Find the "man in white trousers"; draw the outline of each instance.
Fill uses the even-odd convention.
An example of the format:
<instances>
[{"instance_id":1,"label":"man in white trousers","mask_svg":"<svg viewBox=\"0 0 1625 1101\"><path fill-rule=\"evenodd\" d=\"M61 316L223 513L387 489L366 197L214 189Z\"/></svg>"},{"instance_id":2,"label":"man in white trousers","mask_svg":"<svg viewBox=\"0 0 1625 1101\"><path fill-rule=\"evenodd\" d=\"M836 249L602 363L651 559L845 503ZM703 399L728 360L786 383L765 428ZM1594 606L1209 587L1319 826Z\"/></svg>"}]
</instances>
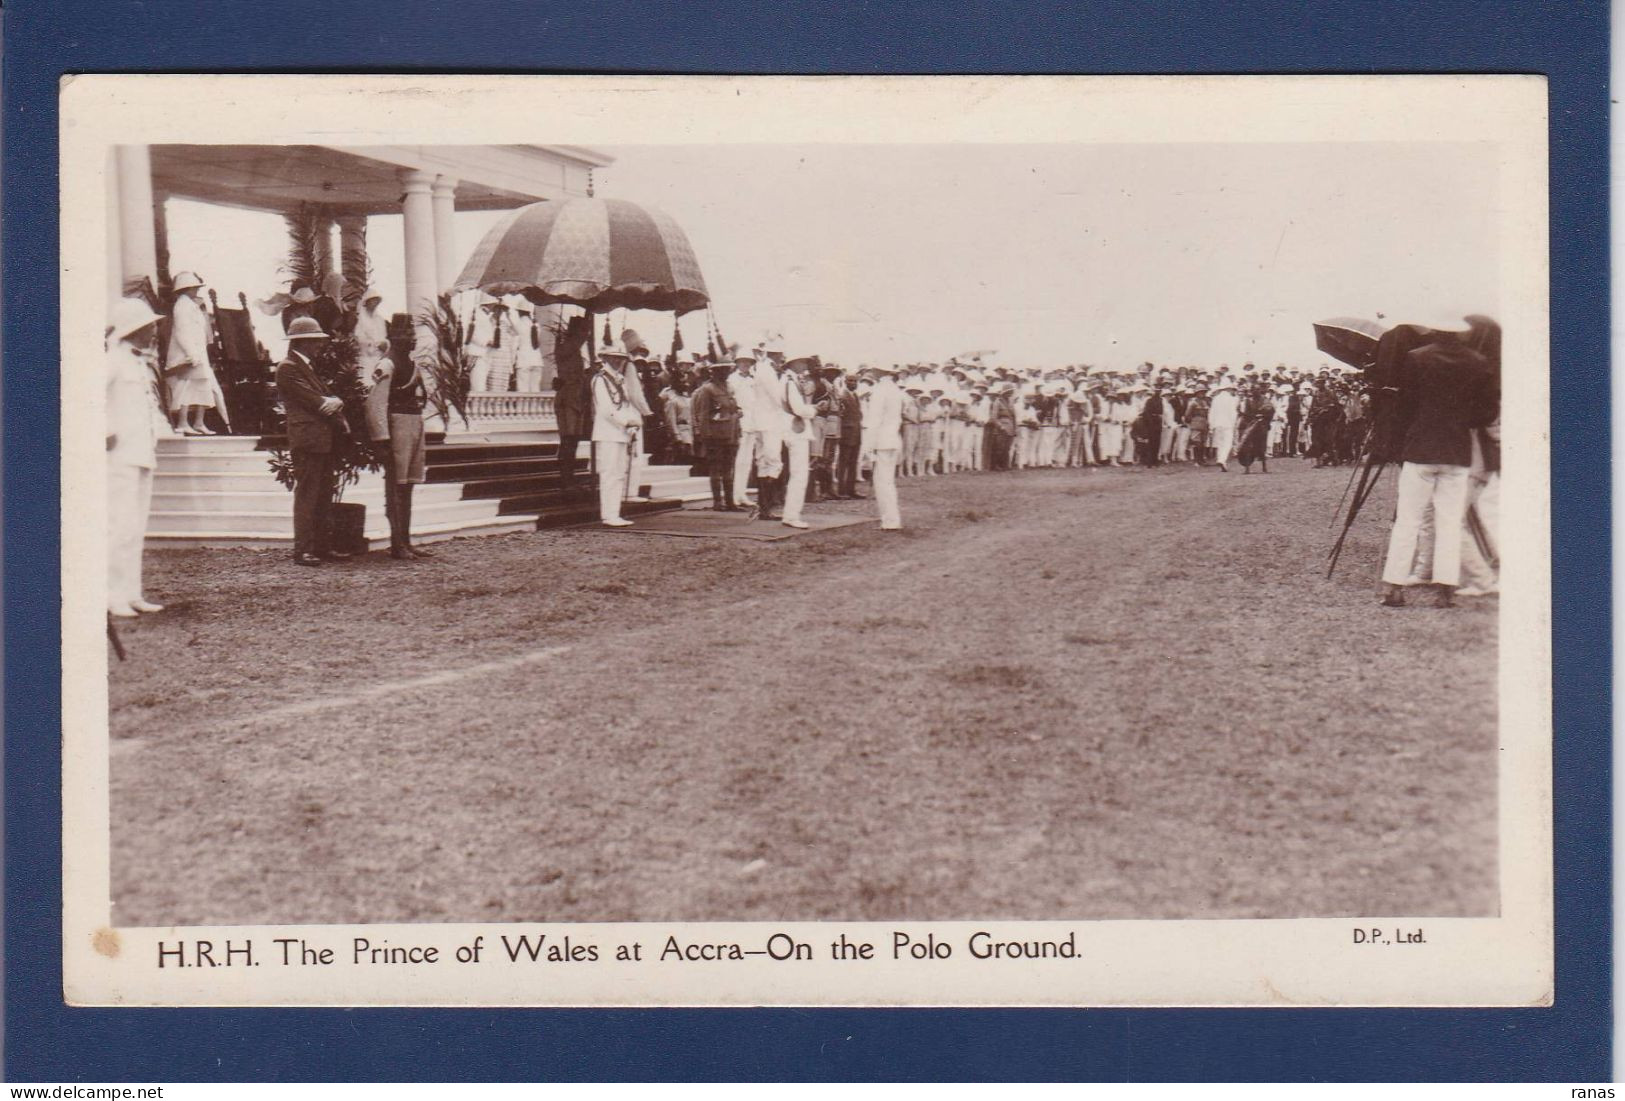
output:
<instances>
[{"instance_id":1,"label":"man in white trousers","mask_svg":"<svg viewBox=\"0 0 1625 1101\"><path fill-rule=\"evenodd\" d=\"M758 495L758 518L764 520L778 519L774 512L781 499L780 476L783 470L783 453L785 438L789 425L789 416L784 407L783 384L779 369L783 354L771 348L755 365L753 377L756 384L756 416L761 438L757 463Z\"/></svg>"},{"instance_id":2,"label":"man in white trousers","mask_svg":"<svg viewBox=\"0 0 1625 1101\"><path fill-rule=\"evenodd\" d=\"M740 411L740 436L734 464L733 489L733 504L742 507L750 505L747 494L751 466L761 445L761 432L757 412L758 400L753 375L757 358L752 352L741 349L733 355L734 370L728 379L727 385Z\"/></svg>"},{"instance_id":3,"label":"man in white trousers","mask_svg":"<svg viewBox=\"0 0 1625 1101\"><path fill-rule=\"evenodd\" d=\"M784 443L788 457L788 479L782 503L782 522L791 528L805 529L810 526L801 518L809 476L810 455L813 427L812 420L818 413L809 396L812 386L809 373L819 367L818 356L803 356L789 360L780 381L781 406L785 421Z\"/></svg>"},{"instance_id":4,"label":"man in white trousers","mask_svg":"<svg viewBox=\"0 0 1625 1101\"><path fill-rule=\"evenodd\" d=\"M875 381L865 411L865 431L869 433L874 455L872 477L881 530L902 530L896 485L896 473L902 442L902 419L905 397L896 383L896 366L879 365L870 369Z\"/></svg>"},{"instance_id":5,"label":"man in white trousers","mask_svg":"<svg viewBox=\"0 0 1625 1101\"><path fill-rule=\"evenodd\" d=\"M106 443L108 510L108 614L122 618L162 611L162 605L146 600L143 590L143 548L150 510L156 454L156 406L150 360L154 353L159 317L137 299L122 298L113 306L107 338L106 379Z\"/></svg>"},{"instance_id":6,"label":"man in white trousers","mask_svg":"<svg viewBox=\"0 0 1625 1101\"><path fill-rule=\"evenodd\" d=\"M592 438L599 485L600 514L602 523L610 527L629 527L632 522L620 516L630 459L629 450L635 444L637 429L642 423L642 415L628 394L624 372L629 360L623 348L610 343L598 348L598 365L592 379L593 417Z\"/></svg>"},{"instance_id":7,"label":"man in white trousers","mask_svg":"<svg viewBox=\"0 0 1625 1101\"><path fill-rule=\"evenodd\" d=\"M1227 378L1223 378L1215 388L1208 411L1208 423L1212 438L1215 455L1214 460L1220 471L1227 471L1227 463L1234 449L1236 431L1239 415L1239 404L1233 383Z\"/></svg>"},{"instance_id":8,"label":"man in white trousers","mask_svg":"<svg viewBox=\"0 0 1625 1101\"><path fill-rule=\"evenodd\" d=\"M1469 496L1474 430L1491 424L1500 416L1490 359L1475 346L1495 322L1475 317L1471 333L1462 319L1463 330L1435 329L1429 342L1408 352L1400 372L1398 402L1405 424L1398 457L1401 461L1396 518L1390 536L1383 574L1385 607L1403 607L1425 515L1432 506L1434 539L1431 578L1440 608L1452 606L1454 593L1460 584L1463 527Z\"/></svg>"}]
</instances>

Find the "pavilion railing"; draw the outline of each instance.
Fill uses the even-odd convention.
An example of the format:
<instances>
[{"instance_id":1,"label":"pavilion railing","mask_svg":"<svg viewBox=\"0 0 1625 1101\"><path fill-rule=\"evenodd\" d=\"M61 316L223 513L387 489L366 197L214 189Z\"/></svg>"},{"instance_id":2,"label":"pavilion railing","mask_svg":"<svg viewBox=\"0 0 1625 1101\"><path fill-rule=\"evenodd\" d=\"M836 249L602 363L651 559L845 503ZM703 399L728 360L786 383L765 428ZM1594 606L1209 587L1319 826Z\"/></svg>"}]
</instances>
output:
<instances>
[{"instance_id":1,"label":"pavilion railing","mask_svg":"<svg viewBox=\"0 0 1625 1101\"><path fill-rule=\"evenodd\" d=\"M550 421L555 418L554 397L553 392L486 392L474 391L469 396L470 419L485 424L491 424L514 421Z\"/></svg>"}]
</instances>

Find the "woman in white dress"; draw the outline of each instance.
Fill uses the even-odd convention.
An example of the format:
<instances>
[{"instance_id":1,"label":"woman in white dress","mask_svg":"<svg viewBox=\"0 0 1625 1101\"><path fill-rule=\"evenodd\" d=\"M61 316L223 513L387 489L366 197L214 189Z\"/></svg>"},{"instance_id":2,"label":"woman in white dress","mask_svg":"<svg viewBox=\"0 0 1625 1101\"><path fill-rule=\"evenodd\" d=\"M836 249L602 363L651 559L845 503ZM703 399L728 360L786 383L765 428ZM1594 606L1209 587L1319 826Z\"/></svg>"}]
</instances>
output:
<instances>
[{"instance_id":1,"label":"woman in white dress","mask_svg":"<svg viewBox=\"0 0 1625 1101\"><path fill-rule=\"evenodd\" d=\"M1121 448L1120 426L1117 417L1119 398L1115 392L1106 395L1097 420L1096 427L1098 448L1097 461L1100 465L1115 465L1117 455Z\"/></svg>"},{"instance_id":2,"label":"woman in white dress","mask_svg":"<svg viewBox=\"0 0 1625 1101\"><path fill-rule=\"evenodd\" d=\"M1145 390L1142 386L1123 394L1116 411L1120 427L1120 448L1118 456L1118 465L1135 466L1136 450L1133 428L1146 399L1136 390Z\"/></svg>"},{"instance_id":3,"label":"woman in white dress","mask_svg":"<svg viewBox=\"0 0 1625 1101\"><path fill-rule=\"evenodd\" d=\"M172 313L165 368L169 391L169 410L176 433L188 436L216 434L204 423L207 411L215 407L219 390L209 357L210 323L200 295L204 283L194 272L181 272L174 281L175 298Z\"/></svg>"}]
</instances>

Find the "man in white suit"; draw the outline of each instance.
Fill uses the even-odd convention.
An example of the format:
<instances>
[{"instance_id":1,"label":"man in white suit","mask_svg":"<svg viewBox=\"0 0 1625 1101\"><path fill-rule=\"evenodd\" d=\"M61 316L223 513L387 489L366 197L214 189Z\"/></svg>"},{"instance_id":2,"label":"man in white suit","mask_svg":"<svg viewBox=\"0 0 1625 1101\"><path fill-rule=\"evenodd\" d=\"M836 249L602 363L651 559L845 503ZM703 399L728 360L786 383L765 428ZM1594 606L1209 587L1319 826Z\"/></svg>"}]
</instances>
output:
<instances>
[{"instance_id":1,"label":"man in white suit","mask_svg":"<svg viewBox=\"0 0 1625 1101\"><path fill-rule=\"evenodd\" d=\"M865 431L869 433L874 455L872 480L882 530L900 530L902 526L896 487L896 472L902 441L902 419L905 397L896 382L896 367L881 365L869 368L875 380L864 415Z\"/></svg>"},{"instance_id":2,"label":"man in white suit","mask_svg":"<svg viewBox=\"0 0 1625 1101\"><path fill-rule=\"evenodd\" d=\"M791 528L805 529L810 526L801 519L808 481L813 424L817 411L807 395L812 386L807 373L819 366L818 356L802 356L789 361L779 383L781 409L784 421L784 443L788 454L789 474L782 503L782 522Z\"/></svg>"},{"instance_id":3,"label":"man in white suit","mask_svg":"<svg viewBox=\"0 0 1625 1101\"><path fill-rule=\"evenodd\" d=\"M764 358L758 359L753 376L756 384L757 422L761 437L759 453L757 457L758 497L758 518L765 520L776 519L773 510L781 500L779 478L783 470L782 454L790 416L784 409L783 384L779 369L783 356L776 350L769 350Z\"/></svg>"},{"instance_id":4,"label":"man in white suit","mask_svg":"<svg viewBox=\"0 0 1625 1101\"><path fill-rule=\"evenodd\" d=\"M1216 387L1210 402L1208 414L1208 424L1212 436L1216 464L1221 471L1227 471L1226 464L1233 452L1239 413L1239 405L1234 386L1228 378L1222 378Z\"/></svg>"},{"instance_id":5,"label":"man in white suit","mask_svg":"<svg viewBox=\"0 0 1625 1101\"><path fill-rule=\"evenodd\" d=\"M603 524L612 527L630 526L631 522L619 515L625 490L631 448L635 445L637 429L642 423L642 416L627 394L624 370L629 360L624 349L611 343L598 349L599 364L592 381L593 407L593 425L592 438L599 482L600 513Z\"/></svg>"},{"instance_id":6,"label":"man in white suit","mask_svg":"<svg viewBox=\"0 0 1625 1101\"><path fill-rule=\"evenodd\" d=\"M728 379L727 385L740 411L740 436L734 464L733 491L733 504L742 507L748 506L748 482L752 463L761 445L761 431L757 413L758 399L753 375L757 359L754 353L741 349L733 355L734 370Z\"/></svg>"}]
</instances>

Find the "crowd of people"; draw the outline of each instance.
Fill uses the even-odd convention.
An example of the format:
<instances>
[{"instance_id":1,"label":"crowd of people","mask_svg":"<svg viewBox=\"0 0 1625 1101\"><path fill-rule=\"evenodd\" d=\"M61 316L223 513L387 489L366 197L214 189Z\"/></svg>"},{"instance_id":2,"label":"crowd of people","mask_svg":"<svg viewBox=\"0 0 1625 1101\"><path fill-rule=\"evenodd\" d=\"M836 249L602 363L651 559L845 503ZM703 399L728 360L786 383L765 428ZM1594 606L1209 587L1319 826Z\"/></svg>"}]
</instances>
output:
<instances>
[{"instance_id":1,"label":"crowd of people","mask_svg":"<svg viewBox=\"0 0 1625 1101\"><path fill-rule=\"evenodd\" d=\"M974 362L846 368L811 355L788 356L776 340L704 355L657 355L629 329L596 349L600 369L590 405L598 411L592 439L618 446L599 457L599 472L625 479L628 463L647 453L655 462L690 462L710 476L713 510L755 510L757 516L803 527L802 508L808 500L857 498L860 480L872 480L882 452L895 451L897 477L925 478L961 472L1189 463L1228 472L1236 462L1244 473L1267 473L1270 458L1304 456L1318 466L1349 463L1359 457L1370 406L1361 374L1342 367L1260 369L1252 364L1206 370L1145 364L1129 372L1089 368L1017 369ZM878 390L894 388L900 399L896 441L871 406ZM603 521L620 527L619 499L601 484ZM753 473L759 496L753 507L746 494Z\"/></svg>"},{"instance_id":2,"label":"crowd of people","mask_svg":"<svg viewBox=\"0 0 1625 1101\"><path fill-rule=\"evenodd\" d=\"M808 501L861 499L863 482L871 485L883 530L901 529L896 479L1045 468L1196 466L1268 474L1270 459L1302 457L1321 467L1359 461L1372 437L1374 373L1346 367L1181 366L1014 368L971 360L933 364L840 366L810 354L788 355L777 340L694 355L657 356L632 329L593 346L587 317L560 327L554 348L563 482L573 484L578 440L593 441L601 522L619 528L635 462L686 463L709 477L712 508L804 529ZM426 557L410 536L411 486L424 480L423 378L394 364L379 294L369 289L345 317L321 317L322 298L307 291L279 302L289 347L275 375L286 418L294 481L295 561L306 566L344 555L326 544L334 436L348 429L344 403L312 371L311 358L339 329L357 340L362 423L383 467L394 557ZM1498 329L1490 373L1482 324L1462 331L1418 330L1436 343L1403 350L1417 359L1417 370L1406 373L1400 506L1384 576L1386 604L1402 604L1401 589L1422 582L1456 587L1464 555L1474 590L1485 591L1483 557L1451 533L1478 517L1464 517L1485 479L1466 481L1460 471L1482 463L1481 431L1498 416L1498 380L1488 414L1479 379L1499 372ZM126 299L116 308L109 334L109 409L120 431L109 433L110 511L115 522L110 611L117 616L159 610L141 591L140 540L155 461L152 435L131 410L150 399L135 383L148 377L158 316ZM207 435L201 415L219 396L209 365L196 275L177 277L166 358L173 432ZM485 304L476 342L485 349L525 345L497 302ZM1426 479L1413 468L1411 452L1430 460ZM532 386L533 359L516 353ZM487 383L492 365L487 354L479 362ZM1421 378L1447 380L1418 391ZM1433 470L1442 454L1450 470Z\"/></svg>"}]
</instances>

